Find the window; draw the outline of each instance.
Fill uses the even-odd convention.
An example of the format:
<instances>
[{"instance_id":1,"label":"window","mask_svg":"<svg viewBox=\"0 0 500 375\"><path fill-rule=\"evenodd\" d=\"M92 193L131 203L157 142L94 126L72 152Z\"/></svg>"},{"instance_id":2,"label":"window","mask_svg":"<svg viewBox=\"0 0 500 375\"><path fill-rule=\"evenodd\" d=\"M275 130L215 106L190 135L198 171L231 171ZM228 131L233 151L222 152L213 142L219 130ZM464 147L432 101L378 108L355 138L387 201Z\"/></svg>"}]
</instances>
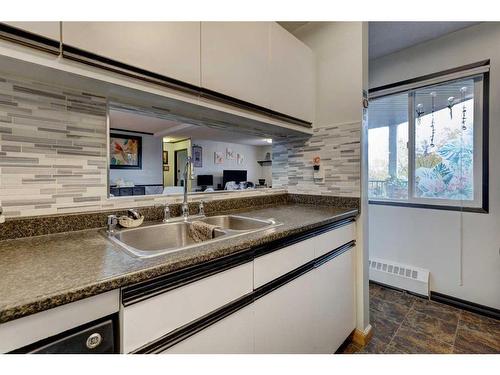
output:
<instances>
[{"instance_id":1,"label":"window","mask_svg":"<svg viewBox=\"0 0 500 375\"><path fill-rule=\"evenodd\" d=\"M448 209L465 209L475 211L487 211L487 172L487 155L482 155L487 148L487 130L487 119L483 119L483 113L487 114L487 108L483 112L483 105L487 105L483 99L487 86L487 72L475 73L471 75L466 73L457 78L447 80L434 78L428 85L416 84L402 91L393 88L391 93L376 96L370 103L368 118L368 153L369 173L368 192L370 203L404 205Z\"/></svg>"}]
</instances>

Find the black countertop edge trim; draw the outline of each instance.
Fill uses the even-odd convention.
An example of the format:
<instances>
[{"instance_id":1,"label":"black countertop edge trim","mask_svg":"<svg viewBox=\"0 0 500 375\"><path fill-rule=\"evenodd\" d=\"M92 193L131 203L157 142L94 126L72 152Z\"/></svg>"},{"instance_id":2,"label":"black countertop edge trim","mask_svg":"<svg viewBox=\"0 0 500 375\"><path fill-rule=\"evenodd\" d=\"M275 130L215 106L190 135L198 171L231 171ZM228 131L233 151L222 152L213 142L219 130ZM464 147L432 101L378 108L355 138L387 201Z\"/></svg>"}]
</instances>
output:
<instances>
[{"instance_id":1,"label":"black countertop edge trim","mask_svg":"<svg viewBox=\"0 0 500 375\"><path fill-rule=\"evenodd\" d=\"M332 230L349 224L355 221L355 216L351 216L350 214L345 214L350 216L348 216L331 223L299 233L295 235L289 236L282 239L275 240L269 243L258 246L254 248L254 257L256 258L294 244L300 242L318 235Z\"/></svg>"},{"instance_id":2,"label":"black countertop edge trim","mask_svg":"<svg viewBox=\"0 0 500 375\"><path fill-rule=\"evenodd\" d=\"M485 316L498 320L500 320L500 310L490 307L461 299L444 294L436 292L430 291L430 299L434 301L439 302L455 307Z\"/></svg>"},{"instance_id":3,"label":"black countertop edge trim","mask_svg":"<svg viewBox=\"0 0 500 375\"><path fill-rule=\"evenodd\" d=\"M13 27L3 23L0 23L0 38L26 46L34 48L47 52L58 55L60 52L60 45L59 41L54 40L32 33Z\"/></svg>"},{"instance_id":4,"label":"black countertop edge trim","mask_svg":"<svg viewBox=\"0 0 500 375\"><path fill-rule=\"evenodd\" d=\"M163 293L180 287L230 269L252 261L253 255L251 250L246 250L241 252L216 259L179 270L169 274L126 287L122 288L122 305L129 306Z\"/></svg>"},{"instance_id":5,"label":"black countertop edge trim","mask_svg":"<svg viewBox=\"0 0 500 375\"><path fill-rule=\"evenodd\" d=\"M486 59L478 62L465 65L445 70L438 72L425 75L384 85L369 89L369 94L374 93L378 91L389 89L400 86L419 82L462 71L480 67L485 66L490 64L490 60Z\"/></svg>"},{"instance_id":6,"label":"black countertop edge trim","mask_svg":"<svg viewBox=\"0 0 500 375\"><path fill-rule=\"evenodd\" d=\"M289 115L285 114L230 96L162 75L96 54L65 44L62 44L63 57L86 64L129 76L175 89L208 99L230 104L239 108L249 110L304 127L308 128L312 128L312 123Z\"/></svg>"},{"instance_id":7,"label":"black countertop edge trim","mask_svg":"<svg viewBox=\"0 0 500 375\"><path fill-rule=\"evenodd\" d=\"M291 271L239 298L193 321L188 323L156 340L141 347L131 353L137 354L160 353L214 324L228 316L249 305L258 299L268 294L310 271L337 257L355 246L355 241L351 241Z\"/></svg>"},{"instance_id":8,"label":"black countertop edge trim","mask_svg":"<svg viewBox=\"0 0 500 375\"><path fill-rule=\"evenodd\" d=\"M230 269L251 261L257 257L280 249L290 245L332 230L355 221L353 216L331 223L294 235L254 248L250 248L245 250L206 262L195 265L149 280L144 281L121 289L122 303L125 306L129 306L160 294Z\"/></svg>"},{"instance_id":9,"label":"black countertop edge trim","mask_svg":"<svg viewBox=\"0 0 500 375\"><path fill-rule=\"evenodd\" d=\"M487 214L488 210L484 208L480 207L475 208L473 207L466 207L454 206L440 205L424 204L403 202L383 201L369 200L369 204L376 205L383 205L399 207L418 208L441 210L455 211L475 213L480 213Z\"/></svg>"}]
</instances>

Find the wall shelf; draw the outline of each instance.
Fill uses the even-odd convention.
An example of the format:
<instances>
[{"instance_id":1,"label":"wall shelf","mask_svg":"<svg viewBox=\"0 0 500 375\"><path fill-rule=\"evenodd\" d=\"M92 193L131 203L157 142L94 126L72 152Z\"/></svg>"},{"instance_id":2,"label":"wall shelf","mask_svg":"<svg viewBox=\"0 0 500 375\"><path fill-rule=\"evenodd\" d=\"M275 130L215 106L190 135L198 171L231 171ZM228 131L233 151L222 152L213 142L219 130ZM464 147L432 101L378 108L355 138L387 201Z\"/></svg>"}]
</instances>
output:
<instances>
[{"instance_id":1,"label":"wall shelf","mask_svg":"<svg viewBox=\"0 0 500 375\"><path fill-rule=\"evenodd\" d=\"M272 165L272 160L259 160L261 161L257 161L261 166L268 165Z\"/></svg>"}]
</instances>

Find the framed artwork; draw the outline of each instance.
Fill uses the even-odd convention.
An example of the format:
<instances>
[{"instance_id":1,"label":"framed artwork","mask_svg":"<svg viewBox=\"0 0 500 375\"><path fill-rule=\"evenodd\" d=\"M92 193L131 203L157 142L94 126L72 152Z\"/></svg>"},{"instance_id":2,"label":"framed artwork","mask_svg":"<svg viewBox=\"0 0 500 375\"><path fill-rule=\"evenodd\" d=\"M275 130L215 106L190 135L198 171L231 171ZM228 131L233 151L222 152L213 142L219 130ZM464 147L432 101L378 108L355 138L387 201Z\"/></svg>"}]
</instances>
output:
<instances>
[{"instance_id":1,"label":"framed artwork","mask_svg":"<svg viewBox=\"0 0 500 375\"><path fill-rule=\"evenodd\" d=\"M244 157L242 154L238 153L237 154L237 164L241 165L242 163L243 165Z\"/></svg>"},{"instance_id":2,"label":"framed artwork","mask_svg":"<svg viewBox=\"0 0 500 375\"><path fill-rule=\"evenodd\" d=\"M224 153L222 152L214 152L214 163L217 164L223 164L224 162Z\"/></svg>"},{"instance_id":3,"label":"framed artwork","mask_svg":"<svg viewBox=\"0 0 500 375\"><path fill-rule=\"evenodd\" d=\"M230 148L226 148L226 159L229 160L234 160L235 158L234 151Z\"/></svg>"},{"instance_id":4,"label":"framed artwork","mask_svg":"<svg viewBox=\"0 0 500 375\"><path fill-rule=\"evenodd\" d=\"M202 161L202 148L201 146L194 145L192 148L193 166L196 167L201 167L203 166Z\"/></svg>"},{"instance_id":5,"label":"framed artwork","mask_svg":"<svg viewBox=\"0 0 500 375\"><path fill-rule=\"evenodd\" d=\"M163 155L162 160L163 160L163 164L168 164L168 151L163 151Z\"/></svg>"},{"instance_id":6,"label":"framed artwork","mask_svg":"<svg viewBox=\"0 0 500 375\"><path fill-rule=\"evenodd\" d=\"M169 165L163 165L163 171L168 172L169 172Z\"/></svg>"},{"instance_id":7,"label":"framed artwork","mask_svg":"<svg viewBox=\"0 0 500 375\"><path fill-rule=\"evenodd\" d=\"M124 134L110 133L110 169L142 169L142 137Z\"/></svg>"}]
</instances>

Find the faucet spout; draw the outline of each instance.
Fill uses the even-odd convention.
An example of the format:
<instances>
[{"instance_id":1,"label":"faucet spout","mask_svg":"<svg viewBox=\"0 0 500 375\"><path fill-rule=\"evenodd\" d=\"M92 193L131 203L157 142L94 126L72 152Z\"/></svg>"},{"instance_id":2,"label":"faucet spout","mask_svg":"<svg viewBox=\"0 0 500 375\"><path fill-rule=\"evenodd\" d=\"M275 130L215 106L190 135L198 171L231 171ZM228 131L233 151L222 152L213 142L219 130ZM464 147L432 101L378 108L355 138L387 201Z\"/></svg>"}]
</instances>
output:
<instances>
[{"instance_id":1,"label":"faucet spout","mask_svg":"<svg viewBox=\"0 0 500 375\"><path fill-rule=\"evenodd\" d=\"M189 215L189 210L187 194L188 192L188 179L190 176L192 160L192 157L188 156L186 160L183 177L184 179L184 192L183 190L184 196L183 195L182 213L185 220Z\"/></svg>"}]
</instances>

